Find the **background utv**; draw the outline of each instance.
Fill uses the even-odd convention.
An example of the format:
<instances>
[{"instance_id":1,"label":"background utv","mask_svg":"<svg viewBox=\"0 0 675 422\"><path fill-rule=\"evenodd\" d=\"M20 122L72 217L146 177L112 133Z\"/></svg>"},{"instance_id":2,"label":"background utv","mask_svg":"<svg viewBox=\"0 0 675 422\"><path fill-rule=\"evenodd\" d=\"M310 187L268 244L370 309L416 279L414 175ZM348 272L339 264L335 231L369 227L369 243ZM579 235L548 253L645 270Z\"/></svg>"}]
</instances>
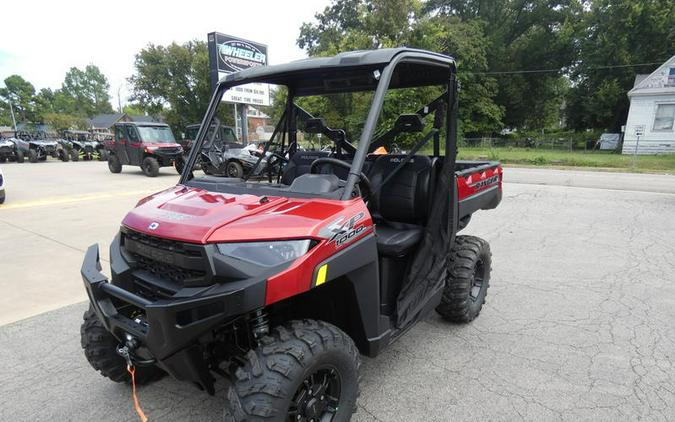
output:
<instances>
[{"instance_id":1,"label":"background utv","mask_svg":"<svg viewBox=\"0 0 675 422\"><path fill-rule=\"evenodd\" d=\"M490 281L491 255L487 241L471 236L456 236L477 210L495 208L501 200L502 169L497 162L456 162L457 106L455 62L451 57L413 49L387 49L348 53L241 71L220 80L178 185L144 199L125 218L110 251L112 280L102 275L96 244L87 250L81 272L92 307L85 314L81 331L84 353L93 367L114 381L127 381L126 364L137 366L137 381L150 382L165 372L180 380L190 381L214 395L215 374L227 378L224 420L348 421L357 405L360 354L374 356L434 309L451 322L469 322L480 313ZM223 93L234 86L254 82L284 85L289 91L284 112L266 148L291 160L276 176L276 183L264 184L210 175L196 177L192 171L220 104ZM299 97L352 95L370 103L360 135L308 114L295 105ZM383 111L384 96L406 88L416 93L406 98L432 97L395 117ZM335 143L332 151L299 151L298 132L324 134ZM377 155L372 152L405 137L413 146L407 155ZM327 136L340 129L345 136Z\"/></svg>"},{"instance_id":2,"label":"background utv","mask_svg":"<svg viewBox=\"0 0 675 422\"><path fill-rule=\"evenodd\" d=\"M169 126L163 123L146 123L122 122L113 125L114 139L105 141L105 148L108 152L108 168L113 173L120 173L124 165L140 166L143 173L149 177L157 177L160 167L174 166L179 173L182 171L184 161L182 147L177 143Z\"/></svg>"}]
</instances>

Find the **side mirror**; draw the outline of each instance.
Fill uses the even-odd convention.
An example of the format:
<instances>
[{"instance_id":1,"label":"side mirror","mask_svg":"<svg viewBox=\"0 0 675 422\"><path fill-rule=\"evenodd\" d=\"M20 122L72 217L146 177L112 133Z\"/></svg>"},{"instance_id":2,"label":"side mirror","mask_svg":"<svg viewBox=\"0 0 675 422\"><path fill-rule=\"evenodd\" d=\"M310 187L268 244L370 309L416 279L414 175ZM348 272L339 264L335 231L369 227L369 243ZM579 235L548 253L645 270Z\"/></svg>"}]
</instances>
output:
<instances>
[{"instance_id":1,"label":"side mirror","mask_svg":"<svg viewBox=\"0 0 675 422\"><path fill-rule=\"evenodd\" d=\"M305 132L309 133L318 134L324 132L327 128L326 121L322 118L311 118L306 120L305 127Z\"/></svg>"}]
</instances>

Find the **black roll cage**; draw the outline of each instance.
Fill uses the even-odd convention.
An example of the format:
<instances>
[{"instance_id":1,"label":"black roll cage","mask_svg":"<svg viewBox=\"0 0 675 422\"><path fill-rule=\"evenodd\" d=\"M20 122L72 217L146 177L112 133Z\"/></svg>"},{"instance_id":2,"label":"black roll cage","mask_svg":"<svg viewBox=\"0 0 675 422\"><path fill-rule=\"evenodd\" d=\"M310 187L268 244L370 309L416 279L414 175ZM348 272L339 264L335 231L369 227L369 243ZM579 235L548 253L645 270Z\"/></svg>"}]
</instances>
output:
<instances>
[{"instance_id":1,"label":"black roll cage","mask_svg":"<svg viewBox=\"0 0 675 422\"><path fill-rule=\"evenodd\" d=\"M454 58L421 50L401 48L388 61L375 64L369 63L349 67L345 65L345 70L365 70L372 69L377 81L373 99L353 158L344 190L340 199L349 200L362 171L366 157L374 144L382 145L391 138L393 128L373 140L375 129L383 108L384 99L392 81L392 77L397 66L404 63L417 64L447 68L447 82L449 89L442 95L418 111L417 114L426 115L436 110L439 104L445 99L445 103L449 105L446 110L445 158L452 161L451 168L455 168L457 135L457 82ZM225 91L236 86L255 82L264 83L271 83L283 85L283 77L292 73L278 72L260 76L240 77L237 73L223 78L216 87L210 101L193 146L178 183L185 184L193 177L192 170L211 123ZM270 139L275 139L279 132L288 133L289 154L294 153L297 146L297 121L294 115L299 109L308 114L292 102L296 95L293 88L289 83L286 107ZM434 156L440 156L440 139L438 132L434 134ZM333 89L324 93L354 92L355 89ZM268 142L258 164L265 155L271 142ZM320 74L322 70L321 66L316 66L313 70ZM282 148L285 141L285 134L281 141ZM425 86L421 84L408 86ZM310 93L302 92L303 96Z\"/></svg>"}]
</instances>

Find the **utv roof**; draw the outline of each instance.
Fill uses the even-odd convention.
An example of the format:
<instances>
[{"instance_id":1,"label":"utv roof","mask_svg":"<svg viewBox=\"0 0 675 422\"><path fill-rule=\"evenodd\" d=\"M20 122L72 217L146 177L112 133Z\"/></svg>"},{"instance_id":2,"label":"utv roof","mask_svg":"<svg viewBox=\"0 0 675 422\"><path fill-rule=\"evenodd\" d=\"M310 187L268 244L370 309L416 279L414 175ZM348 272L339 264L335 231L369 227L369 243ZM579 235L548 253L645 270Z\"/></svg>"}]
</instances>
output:
<instances>
[{"instance_id":1,"label":"utv roof","mask_svg":"<svg viewBox=\"0 0 675 422\"><path fill-rule=\"evenodd\" d=\"M364 70L381 68L393 61L397 56L402 55L414 62L415 69L410 71L416 74L414 79L422 85L419 73L420 65L428 69L430 65L438 65L455 71L455 59L449 56L424 50L408 48L386 48L387 49L353 51L341 53L331 57L323 57L309 58L278 65L260 66L225 75L219 82L228 85L236 85L240 82L261 82L293 86L297 86L299 92L319 90L318 80L313 83L307 80L313 76L319 78L327 91L339 91L347 85L356 89L369 89L373 87L375 81L357 80L356 72L350 79L349 71L358 71L362 74ZM402 86L414 86L418 83L406 82L404 76L398 85ZM341 86L328 86L334 76L336 84ZM439 78L439 74L429 75L428 80Z\"/></svg>"},{"instance_id":2,"label":"utv roof","mask_svg":"<svg viewBox=\"0 0 675 422\"><path fill-rule=\"evenodd\" d=\"M118 122L114 124L117 125L125 125L144 126L148 126L165 127L169 127L169 125L165 123L157 122Z\"/></svg>"}]
</instances>

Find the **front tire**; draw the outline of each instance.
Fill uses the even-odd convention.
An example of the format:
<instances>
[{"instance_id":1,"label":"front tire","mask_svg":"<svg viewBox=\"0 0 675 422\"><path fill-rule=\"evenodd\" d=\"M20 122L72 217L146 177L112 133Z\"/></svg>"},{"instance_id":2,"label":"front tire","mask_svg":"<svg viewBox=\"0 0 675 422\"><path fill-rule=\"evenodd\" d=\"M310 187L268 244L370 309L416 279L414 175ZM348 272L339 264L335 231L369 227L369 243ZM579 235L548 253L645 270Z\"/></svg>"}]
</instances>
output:
<instances>
[{"instance_id":1,"label":"front tire","mask_svg":"<svg viewBox=\"0 0 675 422\"><path fill-rule=\"evenodd\" d=\"M491 252L488 242L475 236L457 236L448 258L448 267L442 299L436 310L443 318L449 321L459 323L468 323L478 316L483 306L489 285L491 266Z\"/></svg>"},{"instance_id":2,"label":"front tire","mask_svg":"<svg viewBox=\"0 0 675 422\"><path fill-rule=\"evenodd\" d=\"M70 160L70 156L68 152L65 150L61 150L59 154L60 161L67 162Z\"/></svg>"},{"instance_id":3,"label":"front tire","mask_svg":"<svg viewBox=\"0 0 675 422\"><path fill-rule=\"evenodd\" d=\"M37 163L38 159L38 156L36 151L32 149L28 152L29 163Z\"/></svg>"},{"instance_id":4,"label":"front tire","mask_svg":"<svg viewBox=\"0 0 675 422\"><path fill-rule=\"evenodd\" d=\"M227 163L226 170L227 177L234 178L243 178L244 176L244 171L242 166L239 162L233 161L231 161Z\"/></svg>"},{"instance_id":5,"label":"front tire","mask_svg":"<svg viewBox=\"0 0 675 422\"><path fill-rule=\"evenodd\" d=\"M359 394L358 373L360 362L359 353L351 338L337 327L321 321L305 320L295 321L275 328L270 335L264 337L259 348L248 352L244 360L244 364L235 371L231 386L227 390L224 421L240 421L329 420L338 422L349 421L356 408L356 402Z\"/></svg>"},{"instance_id":6,"label":"front tire","mask_svg":"<svg viewBox=\"0 0 675 422\"><path fill-rule=\"evenodd\" d=\"M152 157L146 157L142 163L141 168L144 174L148 177L156 177L159 173L159 164L157 160Z\"/></svg>"},{"instance_id":7,"label":"front tire","mask_svg":"<svg viewBox=\"0 0 675 422\"><path fill-rule=\"evenodd\" d=\"M104 376L115 382L130 382L131 379L126 367L126 361L115 351L120 342L107 331L98 318L93 310L90 307L83 315L83 322L81 326L81 346L90 365ZM165 374L162 370L154 366L140 366L136 368L135 379L137 384L146 384L160 378Z\"/></svg>"},{"instance_id":8,"label":"front tire","mask_svg":"<svg viewBox=\"0 0 675 422\"><path fill-rule=\"evenodd\" d=\"M174 161L174 165L176 170L178 174L182 174L182 172L185 166L185 162L183 158L179 158Z\"/></svg>"},{"instance_id":9,"label":"front tire","mask_svg":"<svg viewBox=\"0 0 675 422\"><path fill-rule=\"evenodd\" d=\"M117 156L111 154L108 158L108 165L110 172L116 174L121 172L122 170L122 166Z\"/></svg>"},{"instance_id":10,"label":"front tire","mask_svg":"<svg viewBox=\"0 0 675 422\"><path fill-rule=\"evenodd\" d=\"M24 151L17 150L16 153L16 162L19 163L23 163L25 160L25 156L23 152Z\"/></svg>"},{"instance_id":11,"label":"front tire","mask_svg":"<svg viewBox=\"0 0 675 422\"><path fill-rule=\"evenodd\" d=\"M70 154L72 161L76 162L79 161L79 152L74 149L72 150L71 150Z\"/></svg>"}]
</instances>

